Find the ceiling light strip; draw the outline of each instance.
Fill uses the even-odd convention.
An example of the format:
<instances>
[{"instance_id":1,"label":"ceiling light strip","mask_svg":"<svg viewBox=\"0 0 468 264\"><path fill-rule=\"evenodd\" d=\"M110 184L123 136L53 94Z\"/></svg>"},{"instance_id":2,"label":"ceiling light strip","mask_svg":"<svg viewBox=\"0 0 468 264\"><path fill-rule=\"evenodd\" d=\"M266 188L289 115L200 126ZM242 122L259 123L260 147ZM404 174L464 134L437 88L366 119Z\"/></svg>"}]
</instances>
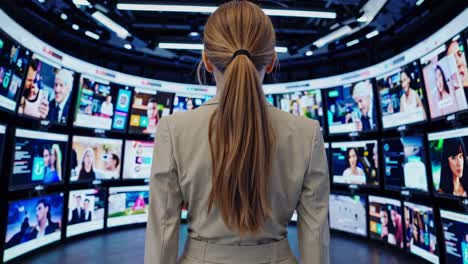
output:
<instances>
[{"instance_id":1,"label":"ceiling light strip","mask_svg":"<svg viewBox=\"0 0 468 264\"><path fill-rule=\"evenodd\" d=\"M203 44L187 43L176 43L162 42L160 43L159 43L158 47L164 49L169 49L188 50L203 50L204 48ZM279 47L275 47L275 51L279 53L287 53L288 51L287 47L283 47L277 46Z\"/></svg>"}]
</instances>

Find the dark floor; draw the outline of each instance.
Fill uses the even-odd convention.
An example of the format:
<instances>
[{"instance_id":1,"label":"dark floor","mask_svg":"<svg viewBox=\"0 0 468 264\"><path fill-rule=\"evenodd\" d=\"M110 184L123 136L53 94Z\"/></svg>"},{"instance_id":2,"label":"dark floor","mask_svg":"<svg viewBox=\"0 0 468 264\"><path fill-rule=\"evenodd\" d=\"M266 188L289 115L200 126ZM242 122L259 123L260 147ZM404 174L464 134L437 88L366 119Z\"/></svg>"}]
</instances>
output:
<instances>
[{"instance_id":1,"label":"dark floor","mask_svg":"<svg viewBox=\"0 0 468 264\"><path fill-rule=\"evenodd\" d=\"M49 248L44 252L35 255L20 262L30 264L53 264L57 263L64 264L74 264L117 263L121 264L130 263L134 264L143 263L145 228L137 228L120 231L107 233L71 242L64 245L59 245L53 248ZM331 263L356 263L363 264L368 263L393 264L418 263L420 260L389 247L378 243L376 244L364 239L356 238L347 235L332 233L331 240ZM289 238L292 249L295 255L298 256L297 227L289 227ZM181 239L179 250L182 251L182 246L187 235L187 230L185 226L181 231Z\"/></svg>"}]
</instances>

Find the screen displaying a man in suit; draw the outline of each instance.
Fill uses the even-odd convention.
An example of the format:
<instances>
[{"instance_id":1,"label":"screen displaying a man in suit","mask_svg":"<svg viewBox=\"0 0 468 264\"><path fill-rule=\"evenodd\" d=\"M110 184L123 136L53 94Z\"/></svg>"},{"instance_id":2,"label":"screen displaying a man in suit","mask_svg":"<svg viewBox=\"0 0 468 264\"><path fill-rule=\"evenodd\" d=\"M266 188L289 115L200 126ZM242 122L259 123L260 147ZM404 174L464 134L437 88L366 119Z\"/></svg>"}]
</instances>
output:
<instances>
[{"instance_id":1,"label":"screen displaying a man in suit","mask_svg":"<svg viewBox=\"0 0 468 264\"><path fill-rule=\"evenodd\" d=\"M97 188L95 189L86 189L70 191L68 206L68 222L66 235L68 237L96 230L102 229L104 226L105 189Z\"/></svg>"},{"instance_id":2,"label":"screen displaying a man in suit","mask_svg":"<svg viewBox=\"0 0 468 264\"><path fill-rule=\"evenodd\" d=\"M60 239L61 220L63 211L63 194L54 194L52 195L43 196L25 200L14 201L9 203L7 230L5 242L5 248L6 248L4 260L10 258L11 252L7 251L21 244L30 243L32 248L36 239L47 237L51 237L51 242L55 240L53 238ZM53 235L57 233L59 235Z\"/></svg>"}]
</instances>

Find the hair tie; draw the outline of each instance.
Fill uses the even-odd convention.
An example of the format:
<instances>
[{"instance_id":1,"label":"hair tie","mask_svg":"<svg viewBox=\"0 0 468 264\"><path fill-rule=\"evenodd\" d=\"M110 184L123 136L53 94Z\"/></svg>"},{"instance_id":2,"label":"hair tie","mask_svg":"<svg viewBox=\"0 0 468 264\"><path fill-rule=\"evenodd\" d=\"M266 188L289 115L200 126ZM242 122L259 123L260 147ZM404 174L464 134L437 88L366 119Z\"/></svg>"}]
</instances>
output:
<instances>
[{"instance_id":1,"label":"hair tie","mask_svg":"<svg viewBox=\"0 0 468 264\"><path fill-rule=\"evenodd\" d=\"M243 55L247 56L251 61L251 56L249 52L249 51L242 49L240 49L235 52L234 53L232 57L232 59L233 61L235 57L236 58L239 55Z\"/></svg>"}]
</instances>

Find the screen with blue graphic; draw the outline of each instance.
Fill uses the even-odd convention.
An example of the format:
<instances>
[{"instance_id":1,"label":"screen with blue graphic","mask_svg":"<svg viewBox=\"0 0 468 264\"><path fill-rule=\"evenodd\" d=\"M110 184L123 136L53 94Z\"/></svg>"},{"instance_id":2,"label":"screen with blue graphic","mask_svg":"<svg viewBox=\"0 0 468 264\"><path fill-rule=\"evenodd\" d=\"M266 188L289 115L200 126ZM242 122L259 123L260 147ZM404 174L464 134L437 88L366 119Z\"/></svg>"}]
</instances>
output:
<instances>
[{"instance_id":1,"label":"screen with blue graphic","mask_svg":"<svg viewBox=\"0 0 468 264\"><path fill-rule=\"evenodd\" d=\"M406 245L406 249L410 252L427 260L432 263L439 263L439 247L437 241L437 231L433 209L426 206L408 202L404 202L404 208Z\"/></svg>"},{"instance_id":2,"label":"screen with blue graphic","mask_svg":"<svg viewBox=\"0 0 468 264\"><path fill-rule=\"evenodd\" d=\"M63 178L65 174L65 160L67 151L68 135L41 132L21 129L17 129L15 139L15 148L12 172L10 180L10 189L25 189L40 185L46 185L59 184L63 182Z\"/></svg>"},{"instance_id":3,"label":"screen with blue graphic","mask_svg":"<svg viewBox=\"0 0 468 264\"><path fill-rule=\"evenodd\" d=\"M373 239L379 240L397 247L403 249L404 245L403 226L403 217L401 203L399 200L389 198L369 195L369 229L370 237Z\"/></svg>"},{"instance_id":4,"label":"screen with blue graphic","mask_svg":"<svg viewBox=\"0 0 468 264\"><path fill-rule=\"evenodd\" d=\"M7 227L5 239L5 248L3 261L8 261L35 249L51 243L60 240L61 236L62 219L63 211L63 193L54 194L41 196L29 199L13 201L9 202L8 210Z\"/></svg>"},{"instance_id":5,"label":"screen with blue graphic","mask_svg":"<svg viewBox=\"0 0 468 264\"><path fill-rule=\"evenodd\" d=\"M423 137L422 135L412 135L396 138L386 138L382 140L384 161L384 183L387 188L394 188L398 189L403 188L418 190L428 192L428 179L427 175L425 151Z\"/></svg>"},{"instance_id":6,"label":"screen with blue graphic","mask_svg":"<svg viewBox=\"0 0 468 264\"><path fill-rule=\"evenodd\" d=\"M0 33L0 109L11 111L15 111L21 90L22 84L30 58L30 52L14 42L7 37Z\"/></svg>"},{"instance_id":7,"label":"screen with blue graphic","mask_svg":"<svg viewBox=\"0 0 468 264\"><path fill-rule=\"evenodd\" d=\"M445 248L445 257L446 263L457 264L468 264L468 214L466 213L449 211L440 209L440 211L442 226L444 234Z\"/></svg>"},{"instance_id":8,"label":"screen with blue graphic","mask_svg":"<svg viewBox=\"0 0 468 264\"><path fill-rule=\"evenodd\" d=\"M119 131L125 132L129 115L130 105L132 92L130 87L107 82L108 81L95 79L83 75L80 81L80 86L75 113L75 118L74 125L80 127Z\"/></svg>"}]
</instances>

